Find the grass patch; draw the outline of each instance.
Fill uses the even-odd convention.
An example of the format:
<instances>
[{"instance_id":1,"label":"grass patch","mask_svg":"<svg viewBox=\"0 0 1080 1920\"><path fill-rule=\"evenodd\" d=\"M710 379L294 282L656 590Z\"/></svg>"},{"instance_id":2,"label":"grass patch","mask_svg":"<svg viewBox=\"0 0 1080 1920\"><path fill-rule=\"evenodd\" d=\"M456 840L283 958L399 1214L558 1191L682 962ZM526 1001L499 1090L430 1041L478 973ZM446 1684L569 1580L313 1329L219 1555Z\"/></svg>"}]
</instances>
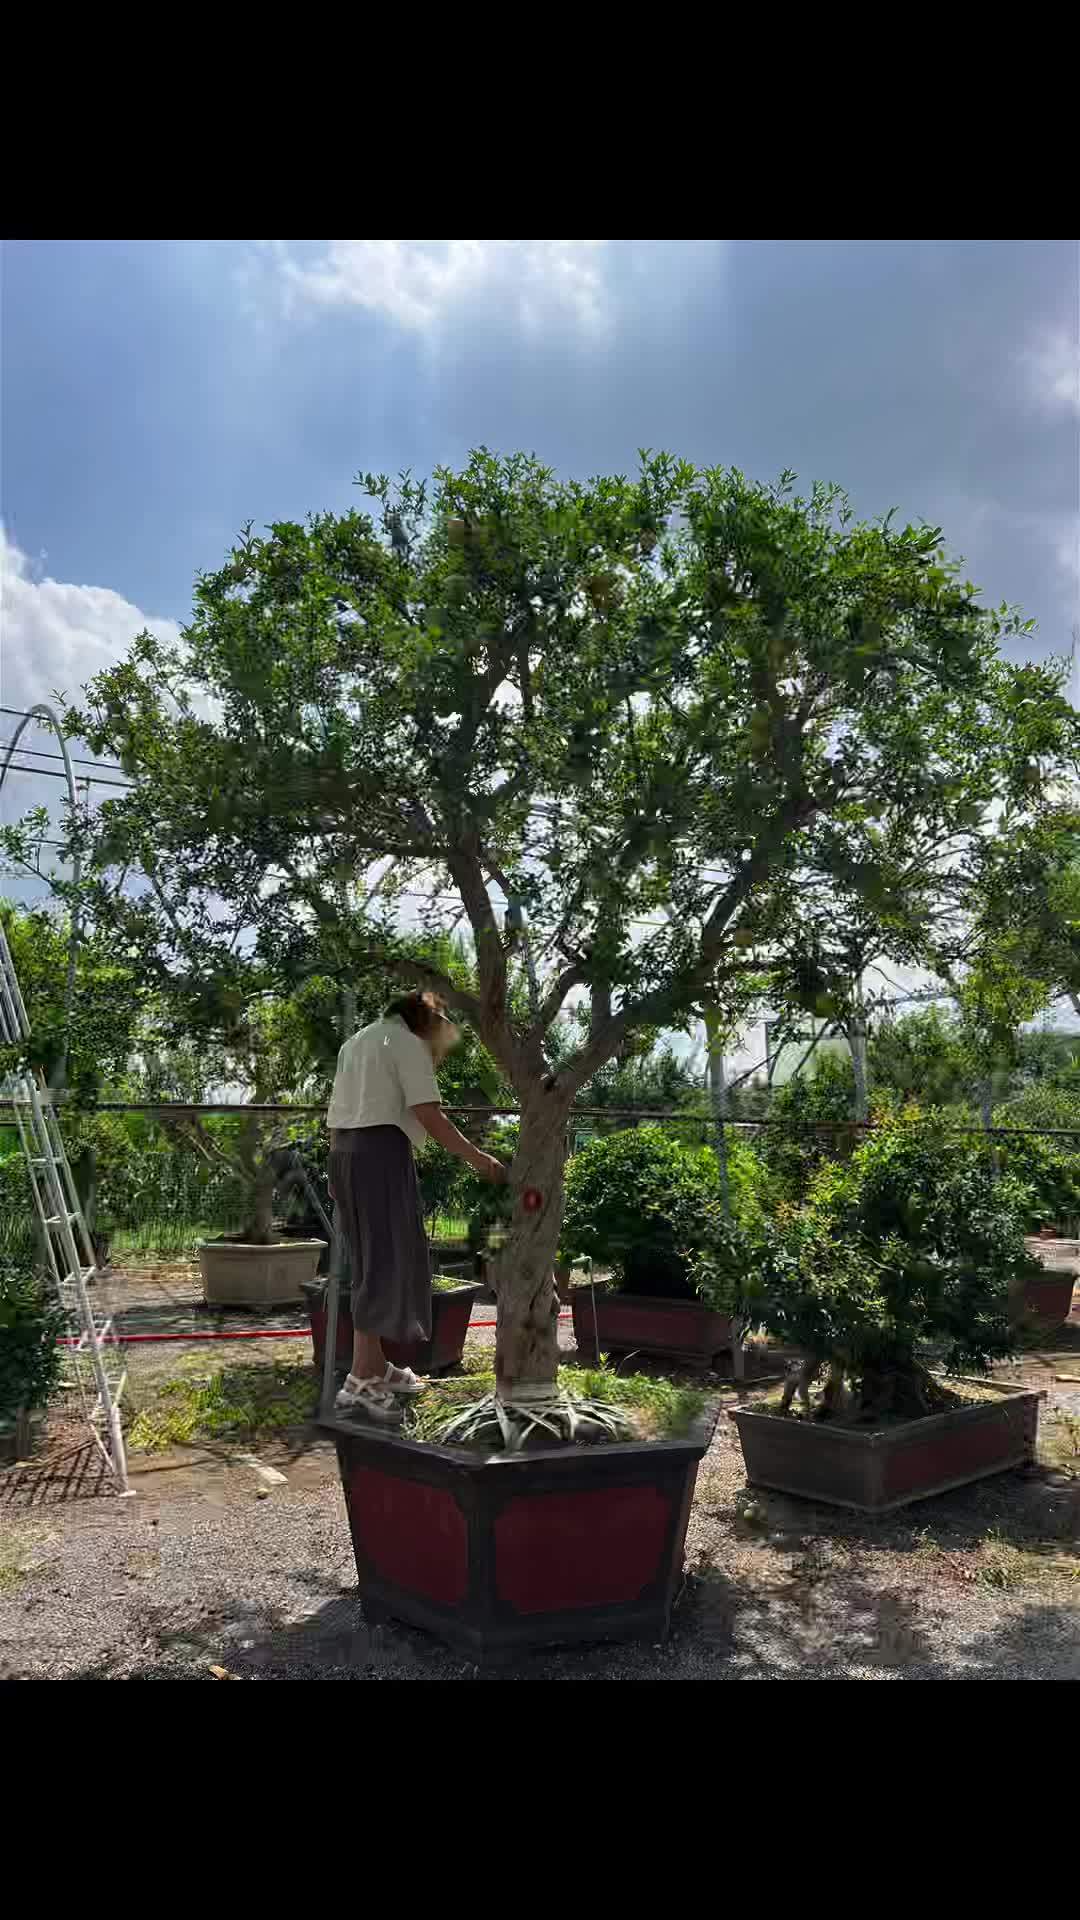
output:
<instances>
[{"instance_id":1,"label":"grass patch","mask_svg":"<svg viewBox=\"0 0 1080 1920\"><path fill-rule=\"evenodd\" d=\"M441 1241L454 1242L463 1242L467 1240L468 1232L468 1221L467 1217L445 1216L437 1216L430 1236L433 1242L437 1243Z\"/></svg>"},{"instance_id":2,"label":"grass patch","mask_svg":"<svg viewBox=\"0 0 1080 1920\"><path fill-rule=\"evenodd\" d=\"M210 1438L244 1440L260 1434L303 1426L315 1416L320 1388L309 1365L301 1363L241 1364L223 1366L208 1377L170 1380L160 1391L155 1403L138 1412L127 1434L128 1447L148 1454Z\"/></svg>"},{"instance_id":3,"label":"grass patch","mask_svg":"<svg viewBox=\"0 0 1080 1920\"><path fill-rule=\"evenodd\" d=\"M607 1368L560 1367L557 1381L560 1389L577 1397L610 1403L628 1411L638 1434L643 1439L677 1438L688 1432L704 1411L709 1396L701 1389L677 1384L662 1377L643 1374L619 1375ZM482 1363L460 1375L441 1379L407 1408L404 1431L413 1439L430 1442L451 1414L495 1391L495 1374Z\"/></svg>"},{"instance_id":4,"label":"grass patch","mask_svg":"<svg viewBox=\"0 0 1080 1920\"><path fill-rule=\"evenodd\" d=\"M131 1451L149 1454L209 1440L247 1443L259 1435L302 1427L316 1416L320 1387L308 1363L297 1362L229 1363L211 1372L169 1379L133 1419L126 1438ZM698 1387L678 1384L661 1376L641 1374L620 1375L605 1367L586 1368L572 1366L559 1369L558 1386L578 1397L610 1403L627 1410L641 1439L677 1438L689 1431L705 1409L709 1396ZM435 1380L428 1390L405 1408L404 1431L409 1437L428 1442L452 1414L493 1391L495 1382L488 1354L468 1356L463 1373ZM187 1365L199 1366L198 1357L191 1356Z\"/></svg>"},{"instance_id":5,"label":"grass patch","mask_svg":"<svg viewBox=\"0 0 1080 1920\"><path fill-rule=\"evenodd\" d=\"M0 1536L0 1596L11 1593L37 1569L33 1556L34 1551L41 1541L42 1535L40 1528L31 1527Z\"/></svg>"}]
</instances>

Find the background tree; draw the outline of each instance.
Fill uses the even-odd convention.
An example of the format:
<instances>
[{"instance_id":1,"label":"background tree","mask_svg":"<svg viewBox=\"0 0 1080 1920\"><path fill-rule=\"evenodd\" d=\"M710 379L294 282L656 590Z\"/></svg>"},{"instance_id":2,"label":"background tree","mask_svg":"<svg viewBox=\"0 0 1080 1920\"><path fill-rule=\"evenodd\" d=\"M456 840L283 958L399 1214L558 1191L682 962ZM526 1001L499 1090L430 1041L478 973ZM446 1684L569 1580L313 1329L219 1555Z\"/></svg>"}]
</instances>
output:
<instances>
[{"instance_id":1,"label":"background tree","mask_svg":"<svg viewBox=\"0 0 1080 1920\"><path fill-rule=\"evenodd\" d=\"M984 608L944 555L938 528L857 523L838 490L756 486L737 472L644 455L637 477L561 482L534 459L479 451L460 474L439 469L431 485L364 476L380 522L358 511L246 531L222 569L198 579L193 617L174 652L142 634L124 663L96 679L69 726L123 764L135 790L102 806L86 852L96 864L90 906L193 978L227 979L230 951L339 979L374 964L440 990L469 1020L521 1102L510 1230L498 1274L497 1389L504 1408L553 1395L557 1359L552 1265L559 1234L566 1118L582 1090L638 1030L676 1025L706 1002L735 1027L769 994L813 1007L830 986L814 957L809 901L832 883L858 887L887 955L925 914L929 881L891 863L874 838L881 815L903 809L950 836L933 869L951 895L986 808L1011 801L1015 826L1039 821L1062 766L1076 763L1078 718L1062 696L1063 669L1005 664L996 643L1018 623ZM475 941L476 975L467 987L409 949L397 928L396 896L428 889L427 925L448 927L463 906ZM550 1033L573 992L588 1000L588 1029L556 1063ZM511 989L527 960L535 978L526 1019L514 1012ZM117 882L138 869L146 881L137 897Z\"/></svg>"}]
</instances>

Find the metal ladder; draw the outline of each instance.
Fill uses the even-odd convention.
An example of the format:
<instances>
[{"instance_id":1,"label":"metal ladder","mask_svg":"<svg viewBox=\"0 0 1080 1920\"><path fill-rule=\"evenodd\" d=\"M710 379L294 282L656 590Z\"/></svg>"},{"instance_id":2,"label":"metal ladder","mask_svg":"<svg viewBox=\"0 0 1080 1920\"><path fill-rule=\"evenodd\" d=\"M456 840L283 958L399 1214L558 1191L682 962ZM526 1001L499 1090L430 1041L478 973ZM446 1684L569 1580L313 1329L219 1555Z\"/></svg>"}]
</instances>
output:
<instances>
[{"instance_id":1,"label":"metal ladder","mask_svg":"<svg viewBox=\"0 0 1080 1920\"><path fill-rule=\"evenodd\" d=\"M41 1243L45 1251L53 1287L71 1333L62 1384L78 1394L90 1432L124 1495L130 1495L119 1405L126 1381L126 1370L111 1316L97 1322L88 1290L97 1274L93 1245L78 1196L51 1095L41 1075L17 1071L4 1078L0 1093L13 1109L30 1180ZM4 929L0 925L0 1042L20 1047L30 1035L30 1025Z\"/></svg>"}]
</instances>

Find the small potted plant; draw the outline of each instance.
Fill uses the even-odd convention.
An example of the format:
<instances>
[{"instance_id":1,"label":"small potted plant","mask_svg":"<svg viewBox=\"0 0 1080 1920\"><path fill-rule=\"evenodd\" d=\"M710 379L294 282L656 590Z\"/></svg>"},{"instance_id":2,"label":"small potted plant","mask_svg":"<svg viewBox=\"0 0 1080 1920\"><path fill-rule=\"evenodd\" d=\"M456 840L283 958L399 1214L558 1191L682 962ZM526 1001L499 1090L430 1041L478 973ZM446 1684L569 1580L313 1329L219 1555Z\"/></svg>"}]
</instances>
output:
<instances>
[{"instance_id":1,"label":"small potted plant","mask_svg":"<svg viewBox=\"0 0 1080 1920\"><path fill-rule=\"evenodd\" d=\"M240 1179L247 1216L239 1232L201 1243L198 1250L206 1303L219 1306L276 1306L301 1300L304 1282L313 1278L328 1243L322 1236L294 1238L274 1223L276 1177L273 1156L263 1145L261 1124L254 1115L244 1121L232 1137L212 1136L199 1122L190 1123L186 1130L194 1143L212 1161L229 1167Z\"/></svg>"},{"instance_id":2,"label":"small potted plant","mask_svg":"<svg viewBox=\"0 0 1080 1920\"><path fill-rule=\"evenodd\" d=\"M62 1314L46 1297L43 1285L30 1259L7 1255L0 1265L0 1458L9 1461L25 1457L32 1447L34 1430L59 1379L61 1356L55 1341L63 1326Z\"/></svg>"},{"instance_id":3,"label":"small potted plant","mask_svg":"<svg viewBox=\"0 0 1080 1920\"><path fill-rule=\"evenodd\" d=\"M1039 1394L989 1386L980 1398L950 1386L949 1376L983 1374L1013 1349L1010 1298L1035 1265L1023 1244L1023 1190L1006 1175L996 1182L969 1146L911 1112L869 1137L845 1167L827 1167L817 1176L804 1209L783 1226L760 1231L752 1256L733 1266L725 1246L695 1262L699 1286L799 1353L776 1408L733 1410L751 1483L867 1511L883 1511L1025 1462L1034 1454Z\"/></svg>"},{"instance_id":4,"label":"small potted plant","mask_svg":"<svg viewBox=\"0 0 1080 1920\"><path fill-rule=\"evenodd\" d=\"M709 1148L686 1146L656 1125L645 1125L592 1140L568 1165L561 1244L568 1255L584 1255L611 1272L611 1280L593 1289L574 1287L571 1296L578 1349L594 1358L597 1342L602 1351L638 1351L702 1366L711 1365L732 1344L732 1318L700 1297L691 1269L688 1241L720 1198L716 1154ZM729 1186L734 1216L741 1221L757 1216L756 1163L750 1150L735 1140L729 1146Z\"/></svg>"}]
</instances>

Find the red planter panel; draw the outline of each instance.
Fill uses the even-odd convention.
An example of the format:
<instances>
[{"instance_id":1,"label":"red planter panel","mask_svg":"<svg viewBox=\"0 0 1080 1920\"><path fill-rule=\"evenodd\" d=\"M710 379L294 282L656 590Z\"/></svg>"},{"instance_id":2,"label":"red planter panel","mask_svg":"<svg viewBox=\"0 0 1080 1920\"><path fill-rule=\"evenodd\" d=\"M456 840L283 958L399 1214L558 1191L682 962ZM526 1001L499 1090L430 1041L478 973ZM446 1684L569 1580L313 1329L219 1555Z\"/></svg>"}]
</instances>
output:
<instances>
[{"instance_id":1,"label":"red planter panel","mask_svg":"<svg viewBox=\"0 0 1080 1920\"><path fill-rule=\"evenodd\" d=\"M1068 1321L1071 1311L1076 1275L1070 1267L1049 1269L1043 1276L1025 1279L1023 1301L1025 1315L1047 1329L1056 1329Z\"/></svg>"},{"instance_id":2,"label":"red planter panel","mask_svg":"<svg viewBox=\"0 0 1080 1920\"><path fill-rule=\"evenodd\" d=\"M730 1348L732 1336L731 1319L695 1301L686 1302L612 1292L602 1287L595 1288L595 1329L590 1287L577 1285L571 1291L575 1341L584 1354L595 1354L597 1332L600 1351L640 1351L708 1367L718 1353Z\"/></svg>"},{"instance_id":3,"label":"red planter panel","mask_svg":"<svg viewBox=\"0 0 1080 1920\"><path fill-rule=\"evenodd\" d=\"M540 1494L518 1498L494 1520L496 1595L524 1614L634 1602L657 1576L668 1530L670 1503L651 1485L571 1494Z\"/></svg>"},{"instance_id":4,"label":"red planter panel","mask_svg":"<svg viewBox=\"0 0 1080 1920\"><path fill-rule=\"evenodd\" d=\"M468 1552L466 1524L460 1507L450 1491L358 1465L352 1472L345 1493L358 1563L363 1556L378 1580L396 1584L433 1601L456 1607L465 1598L468 1581Z\"/></svg>"}]
</instances>

